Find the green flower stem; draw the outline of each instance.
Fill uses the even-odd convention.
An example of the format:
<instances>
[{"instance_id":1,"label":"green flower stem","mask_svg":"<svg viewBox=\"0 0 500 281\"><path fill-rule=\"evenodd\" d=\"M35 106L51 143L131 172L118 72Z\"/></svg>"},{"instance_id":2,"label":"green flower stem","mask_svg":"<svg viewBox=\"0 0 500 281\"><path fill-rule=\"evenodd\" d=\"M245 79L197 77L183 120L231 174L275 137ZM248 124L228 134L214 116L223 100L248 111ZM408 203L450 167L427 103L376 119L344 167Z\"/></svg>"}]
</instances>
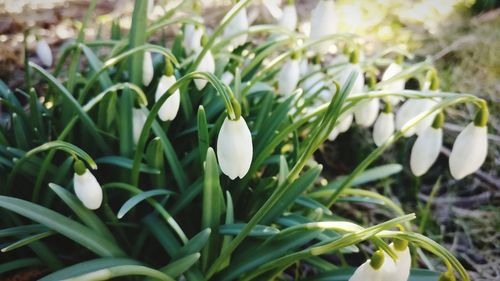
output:
<instances>
[{"instance_id":1,"label":"green flower stem","mask_svg":"<svg viewBox=\"0 0 500 281\"><path fill-rule=\"evenodd\" d=\"M139 182L139 171L142 155L145 148L148 135L154 121L161 107L166 101L171 94L194 79L206 79L213 86L223 99L225 104L228 116L234 116L239 119L239 117L234 107L239 105L234 96L230 88L226 85L217 77L211 73L203 72L192 72L187 74L181 78L173 85L166 92L154 105L151 109L149 113L141 133L134 156L133 166L131 172L131 184L137 186ZM184 93L188 92L181 92Z\"/></svg>"},{"instance_id":2,"label":"green flower stem","mask_svg":"<svg viewBox=\"0 0 500 281\"><path fill-rule=\"evenodd\" d=\"M417 233L412 232L394 231L382 231L377 235L381 238L396 238L405 240L425 249L439 257L441 257L449 269L451 267L456 270L459 275L463 281L470 281L470 279L467 272L457 259L446 249L438 243L429 238Z\"/></svg>"},{"instance_id":3,"label":"green flower stem","mask_svg":"<svg viewBox=\"0 0 500 281\"><path fill-rule=\"evenodd\" d=\"M167 49L161 46L153 45L146 44L129 50L104 62L103 67L99 71L95 72L87 82L80 95L79 100L84 101L88 93L101 74L108 69L127 58L137 53L137 52L148 51L156 52L160 53L165 56L165 58L169 59L173 64L177 66L178 62L174 55Z\"/></svg>"},{"instance_id":4,"label":"green flower stem","mask_svg":"<svg viewBox=\"0 0 500 281\"><path fill-rule=\"evenodd\" d=\"M277 267L283 268L288 266L296 261L307 258L322 255L334 251L339 250L345 247L356 244L369 239L379 233L385 230L407 222L415 218L415 214L408 214L368 228L354 229L356 228L348 228L349 232L341 237L331 242L325 244L321 243L319 246L315 246L284 256L253 270L251 275L247 276L244 280L249 280L265 272Z\"/></svg>"},{"instance_id":5,"label":"green flower stem","mask_svg":"<svg viewBox=\"0 0 500 281\"><path fill-rule=\"evenodd\" d=\"M479 98L471 95L453 95L455 96L450 96L432 108L420 114L411 120L399 131L394 134L383 144L372 152L357 166L334 192L327 201L326 207L331 207L337 200L340 194L347 188L348 188L357 175L362 172L374 161L389 147L399 139L404 136L404 133L417 125L423 119L435 112L440 111L449 106L461 103L474 102L478 102Z\"/></svg>"},{"instance_id":6,"label":"green flower stem","mask_svg":"<svg viewBox=\"0 0 500 281\"><path fill-rule=\"evenodd\" d=\"M215 42L218 36L222 34L225 28L230 22L237 14L241 10L250 4L253 0L242 0L235 4L230 10L221 21L218 27L214 31L200 53L197 58L188 70L187 73L193 72L198 66L201 62L203 58L206 54L211 49Z\"/></svg>"}]
</instances>

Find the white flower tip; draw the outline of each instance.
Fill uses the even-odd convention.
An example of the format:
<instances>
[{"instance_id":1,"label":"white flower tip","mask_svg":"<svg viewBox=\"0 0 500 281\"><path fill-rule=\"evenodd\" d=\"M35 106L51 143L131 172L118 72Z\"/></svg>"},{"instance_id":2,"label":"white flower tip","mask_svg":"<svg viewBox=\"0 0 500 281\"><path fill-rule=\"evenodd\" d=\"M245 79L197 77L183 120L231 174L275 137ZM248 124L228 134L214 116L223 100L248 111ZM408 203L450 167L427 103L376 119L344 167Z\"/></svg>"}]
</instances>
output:
<instances>
[{"instance_id":1,"label":"white flower tip","mask_svg":"<svg viewBox=\"0 0 500 281\"><path fill-rule=\"evenodd\" d=\"M103 198L102 188L93 174L87 169L83 175L74 174L74 189L76 194L78 198L82 203L85 207L91 210L96 210L101 206Z\"/></svg>"},{"instance_id":2,"label":"white flower tip","mask_svg":"<svg viewBox=\"0 0 500 281\"><path fill-rule=\"evenodd\" d=\"M453 177L458 180L463 178L477 171L483 164L487 156L487 148L488 144L487 135L487 128L475 126L474 123L470 123L457 137L454 143L449 159L450 172Z\"/></svg>"},{"instance_id":3,"label":"white flower tip","mask_svg":"<svg viewBox=\"0 0 500 281\"><path fill-rule=\"evenodd\" d=\"M247 174L251 165L253 154L253 149L251 133L243 117L238 120L230 120L226 118L223 123L217 140L217 155L222 172L228 176L232 180L236 179L237 177L242 178Z\"/></svg>"},{"instance_id":4,"label":"white flower tip","mask_svg":"<svg viewBox=\"0 0 500 281\"><path fill-rule=\"evenodd\" d=\"M50 47L46 41L45 40L41 40L37 42L36 49L37 56L39 57L43 65L47 66L45 67L50 67L52 64L53 58L52 53Z\"/></svg>"}]
</instances>

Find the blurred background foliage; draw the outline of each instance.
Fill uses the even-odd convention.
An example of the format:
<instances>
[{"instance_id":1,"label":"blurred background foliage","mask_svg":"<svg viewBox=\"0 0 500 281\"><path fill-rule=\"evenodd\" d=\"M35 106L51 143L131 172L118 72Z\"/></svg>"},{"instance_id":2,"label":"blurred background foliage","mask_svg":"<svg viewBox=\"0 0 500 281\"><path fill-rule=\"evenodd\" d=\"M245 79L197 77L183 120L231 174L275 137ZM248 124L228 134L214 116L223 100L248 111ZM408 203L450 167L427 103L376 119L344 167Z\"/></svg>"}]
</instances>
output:
<instances>
[{"instance_id":1,"label":"blurred background foliage","mask_svg":"<svg viewBox=\"0 0 500 281\"><path fill-rule=\"evenodd\" d=\"M500 0L336 0L338 31L356 33L362 36L362 44L368 56L390 47L396 47L414 54L414 60L431 60L438 67L442 90L473 93L488 101L491 113L489 128L489 154L487 162L476 174L458 183L449 176L447 158L452 142L462 127L450 124L466 124L474 111L466 107L449 110L445 127L447 131L442 154L431 172L421 178L413 177L408 169L384 182L365 187L382 192L401 203L406 212L415 211L420 218L420 229L430 237L444 245L458 256L468 269L473 280L500 280L500 182L499 178L500 150L500 32ZM7 81L11 89L23 85L23 31L27 28L37 28L36 34L44 37L52 46L54 51L68 40L75 37L77 28L89 1L33 0L2 0L0 7L0 79ZM369 131L354 129L342 135L333 143L327 143L315 156L316 160L326 166L325 178L332 178L349 171L373 149ZM98 4L94 24L86 34L91 37L109 30L108 26L113 19L120 18L121 27L129 27L133 1L115 0L100 0ZM203 8L202 14L209 26L216 26L232 1L202 0ZM408 157L414 138L402 140L380 159L379 163L400 163L408 167ZM352 208L338 204L336 212L349 214L371 223L385 217L381 210L369 205ZM263 2L268 1L280 4L279 0L257 0L249 10L249 18L270 24L276 20L264 7ZM310 11L318 1L296 0L302 24L299 28L307 33ZM154 13L161 15L170 5L175 6L177 1L159 0ZM167 30L166 37L173 35L177 30ZM33 51L35 37L28 40ZM425 216L427 205L431 211L430 215ZM37 61L36 57L30 53L30 59ZM406 87L412 87L413 83L409 81Z\"/></svg>"}]
</instances>

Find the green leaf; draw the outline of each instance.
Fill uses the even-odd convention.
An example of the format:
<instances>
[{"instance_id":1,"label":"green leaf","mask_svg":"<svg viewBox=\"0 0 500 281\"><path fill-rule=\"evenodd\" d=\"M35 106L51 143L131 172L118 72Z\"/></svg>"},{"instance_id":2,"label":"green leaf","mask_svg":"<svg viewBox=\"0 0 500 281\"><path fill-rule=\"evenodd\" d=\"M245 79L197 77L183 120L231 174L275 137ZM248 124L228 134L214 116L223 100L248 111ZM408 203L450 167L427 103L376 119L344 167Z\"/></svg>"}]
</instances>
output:
<instances>
[{"instance_id":1,"label":"green leaf","mask_svg":"<svg viewBox=\"0 0 500 281\"><path fill-rule=\"evenodd\" d=\"M207 153L204 174L203 202L202 215L202 223L201 225L202 229L209 228L212 230L212 234L207 244L202 251L202 268L204 268L218 255L217 251L220 247L220 237L218 233L221 218L224 207L223 204L223 197L219 177L219 169L214 150L209 146Z\"/></svg>"},{"instance_id":2,"label":"green leaf","mask_svg":"<svg viewBox=\"0 0 500 281\"><path fill-rule=\"evenodd\" d=\"M188 255L172 262L168 265L160 269L160 271L172 277L172 278L176 278L188 270L198 261L200 257L200 253L193 253L195 254Z\"/></svg>"},{"instance_id":3,"label":"green leaf","mask_svg":"<svg viewBox=\"0 0 500 281\"><path fill-rule=\"evenodd\" d=\"M11 244L1 249L1 252L6 252L11 251L30 244L39 240L47 237L55 233L52 231L46 231L41 233L40 233L26 237Z\"/></svg>"},{"instance_id":4,"label":"green leaf","mask_svg":"<svg viewBox=\"0 0 500 281\"><path fill-rule=\"evenodd\" d=\"M0 232L0 237L16 236L21 235L28 235L32 233L45 231L48 229L44 226L39 224L34 224L30 225L23 225L9 228L1 229Z\"/></svg>"},{"instance_id":5,"label":"green leaf","mask_svg":"<svg viewBox=\"0 0 500 281\"><path fill-rule=\"evenodd\" d=\"M133 161L130 159L125 157L117 156L106 156L95 160L96 163L103 164L108 164L113 165L131 170L132 169ZM146 173L158 175L160 172L159 170L148 166L142 163L141 163L140 167L140 171Z\"/></svg>"},{"instance_id":6,"label":"green leaf","mask_svg":"<svg viewBox=\"0 0 500 281\"><path fill-rule=\"evenodd\" d=\"M292 205L295 200L307 189L312 185L319 175L322 169L322 165L317 165L306 172L295 181L288 187L286 188L286 192L280 200L275 204L274 204L263 218L261 222L267 224L271 222L276 218L282 214L288 207Z\"/></svg>"},{"instance_id":7,"label":"green leaf","mask_svg":"<svg viewBox=\"0 0 500 281\"><path fill-rule=\"evenodd\" d=\"M80 263L70 266L56 272L50 274L39 280L40 281L78 280L105 280L120 276L135 275L142 275L156 278L159 280L165 280L172 281L173 279L158 271L142 266L140 262L131 259L117 258L101 258Z\"/></svg>"},{"instance_id":8,"label":"green leaf","mask_svg":"<svg viewBox=\"0 0 500 281\"><path fill-rule=\"evenodd\" d=\"M140 46L146 43L146 36L147 22L148 18L147 15L147 11L148 1L135 1L132 18L132 23L130 31L129 40L129 49ZM143 52L138 52L132 56L130 62L129 71L131 79L131 82L137 85L142 85L143 65Z\"/></svg>"},{"instance_id":9,"label":"green leaf","mask_svg":"<svg viewBox=\"0 0 500 281\"><path fill-rule=\"evenodd\" d=\"M275 235L281 232L276 228L268 226L262 225L256 225L248 235L248 236L253 237L267 237ZM232 224L230 225L221 225L219 230L220 234L225 235L238 235L242 230L245 226L247 224Z\"/></svg>"},{"instance_id":10,"label":"green leaf","mask_svg":"<svg viewBox=\"0 0 500 281\"><path fill-rule=\"evenodd\" d=\"M7 272L23 268L26 268L43 265L39 262L41 261L35 258L22 258L24 259L20 259L0 264L0 275L2 275Z\"/></svg>"},{"instance_id":11,"label":"green leaf","mask_svg":"<svg viewBox=\"0 0 500 281\"><path fill-rule=\"evenodd\" d=\"M210 237L211 231L212 230L208 228L203 230L197 234L186 243L186 244L171 258L176 259L190 255L201 251L202 249L207 243Z\"/></svg>"},{"instance_id":12,"label":"green leaf","mask_svg":"<svg viewBox=\"0 0 500 281\"><path fill-rule=\"evenodd\" d=\"M44 77L51 86L57 89L58 92L62 97L67 105L72 108L75 113L79 116L83 124L87 127L88 131L94 138L99 146L105 151L109 151L109 148L102 138L99 134L96 126L92 120L84 110L78 102L64 86L54 77L46 71L41 67L31 62L30 61L29 65Z\"/></svg>"},{"instance_id":13,"label":"green leaf","mask_svg":"<svg viewBox=\"0 0 500 281\"><path fill-rule=\"evenodd\" d=\"M208 148L210 143L208 130L208 126L206 117L204 107L200 105L198 109L197 117L198 135L198 146L200 158L200 162L202 166L205 161L207 153Z\"/></svg>"},{"instance_id":14,"label":"green leaf","mask_svg":"<svg viewBox=\"0 0 500 281\"><path fill-rule=\"evenodd\" d=\"M348 281L353 274L356 268L343 268L341 269L337 269L332 271L321 273L317 275L310 278L302 279L304 281ZM408 281L437 281L439 277L440 273L432 271L420 269L412 269Z\"/></svg>"},{"instance_id":15,"label":"green leaf","mask_svg":"<svg viewBox=\"0 0 500 281\"><path fill-rule=\"evenodd\" d=\"M171 191L162 189L156 189L154 190L146 191L138 194L132 197L126 201L120 209L117 215L118 219L120 219L124 216L133 208L138 204L143 201L147 199L155 196L164 195L168 195L175 194Z\"/></svg>"},{"instance_id":16,"label":"green leaf","mask_svg":"<svg viewBox=\"0 0 500 281\"><path fill-rule=\"evenodd\" d=\"M76 242L98 255L107 257L124 255L123 251L113 243L103 237L98 233L87 227L79 223L51 210L36 204L20 199L4 196L0 196L0 207L4 208L42 224Z\"/></svg>"}]
</instances>

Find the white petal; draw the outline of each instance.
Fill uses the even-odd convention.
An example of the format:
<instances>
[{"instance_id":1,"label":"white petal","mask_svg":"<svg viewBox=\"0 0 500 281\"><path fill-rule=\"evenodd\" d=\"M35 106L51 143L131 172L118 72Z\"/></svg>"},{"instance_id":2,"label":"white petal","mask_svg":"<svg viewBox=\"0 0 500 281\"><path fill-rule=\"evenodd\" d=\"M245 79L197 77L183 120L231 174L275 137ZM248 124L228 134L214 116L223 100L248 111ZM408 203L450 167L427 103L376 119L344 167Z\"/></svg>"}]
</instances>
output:
<instances>
[{"instance_id":1,"label":"white petal","mask_svg":"<svg viewBox=\"0 0 500 281\"><path fill-rule=\"evenodd\" d=\"M50 67L52 64L53 58L51 50L48 44L45 40L41 40L37 42L36 49L37 56L39 57L41 61L45 66Z\"/></svg>"},{"instance_id":2,"label":"white petal","mask_svg":"<svg viewBox=\"0 0 500 281\"><path fill-rule=\"evenodd\" d=\"M154 74L154 67L153 65L151 53L146 51L144 54L143 67L143 79L142 81L144 86L148 86L151 82L153 78Z\"/></svg>"},{"instance_id":3,"label":"white petal","mask_svg":"<svg viewBox=\"0 0 500 281\"><path fill-rule=\"evenodd\" d=\"M245 8L244 8L239 11L231 21L226 27L224 31L224 37L229 37L238 33L248 30L249 26L246 10ZM247 39L248 35L246 33L242 35L241 35L232 40L232 45L234 48L239 46L245 43Z\"/></svg>"},{"instance_id":4,"label":"white petal","mask_svg":"<svg viewBox=\"0 0 500 281\"><path fill-rule=\"evenodd\" d=\"M391 63L384 72L382 76L381 81L386 81L390 79L398 74L403 70L401 65L400 65L396 63ZM394 81L383 85L382 90L397 92L404 90L405 86L405 80L403 79L399 79ZM399 103L402 99L403 98L399 97L391 96L390 99L391 103L395 105Z\"/></svg>"},{"instance_id":5,"label":"white petal","mask_svg":"<svg viewBox=\"0 0 500 281\"><path fill-rule=\"evenodd\" d=\"M372 268L370 264L370 260L367 260L367 261L358 267L354 273L349 279L349 281L380 281L380 276L379 278L380 273L376 270Z\"/></svg>"},{"instance_id":6,"label":"white petal","mask_svg":"<svg viewBox=\"0 0 500 281\"><path fill-rule=\"evenodd\" d=\"M418 135L424 132L427 128L431 127L432 124L435 118L438 113L437 111L433 112L433 113L426 117L422 120L416 125L415 130L417 134ZM438 102L438 101L431 99L424 99L422 103L421 108L422 112L432 109Z\"/></svg>"},{"instance_id":7,"label":"white petal","mask_svg":"<svg viewBox=\"0 0 500 281\"><path fill-rule=\"evenodd\" d=\"M184 29L183 45L185 48L188 55L201 50L201 38L203 35L203 29L199 27L197 27L191 24L187 24Z\"/></svg>"},{"instance_id":8,"label":"white petal","mask_svg":"<svg viewBox=\"0 0 500 281\"><path fill-rule=\"evenodd\" d=\"M282 13L282 11L279 6L279 0L263 0L263 3L271 15L273 17L277 19L281 17Z\"/></svg>"},{"instance_id":9,"label":"white petal","mask_svg":"<svg viewBox=\"0 0 500 281\"><path fill-rule=\"evenodd\" d=\"M215 63L211 51L208 51L204 56L197 68L197 71L213 73L215 72ZM198 90L202 90L206 85L207 84L207 80L203 79L195 79L195 84Z\"/></svg>"},{"instance_id":10,"label":"white petal","mask_svg":"<svg viewBox=\"0 0 500 281\"><path fill-rule=\"evenodd\" d=\"M336 33L336 22L334 1L320 0L317 5L313 10L311 14L310 37L313 41L326 36ZM329 42L325 42L312 47L319 53L327 53L331 43Z\"/></svg>"},{"instance_id":11,"label":"white petal","mask_svg":"<svg viewBox=\"0 0 500 281\"><path fill-rule=\"evenodd\" d=\"M363 127L370 127L374 123L377 118L379 111L379 103L380 105L379 99L375 98L359 102L355 107L354 112L355 119L357 124Z\"/></svg>"},{"instance_id":12,"label":"white petal","mask_svg":"<svg viewBox=\"0 0 500 281\"><path fill-rule=\"evenodd\" d=\"M220 130L217 142L217 154L220 167L223 173L227 175L229 178L234 179L237 177L243 178L249 170L253 155L253 149L251 133L243 117L236 121L230 120L226 117Z\"/></svg>"},{"instance_id":13,"label":"white petal","mask_svg":"<svg viewBox=\"0 0 500 281\"><path fill-rule=\"evenodd\" d=\"M349 112L347 112L342 115L339 118L338 122L337 127L340 133L346 132L350 127L352 123L353 119L353 114Z\"/></svg>"},{"instance_id":14,"label":"white petal","mask_svg":"<svg viewBox=\"0 0 500 281\"><path fill-rule=\"evenodd\" d=\"M291 4L289 5L285 5L283 9L283 12L278 24L283 27L293 31L294 30L296 29L297 23L297 13L295 5Z\"/></svg>"},{"instance_id":15,"label":"white petal","mask_svg":"<svg viewBox=\"0 0 500 281\"><path fill-rule=\"evenodd\" d=\"M94 175L87 169L83 175L74 174L74 189L77 196L86 208L93 210L98 209L101 205L103 197L102 190L100 185Z\"/></svg>"},{"instance_id":16,"label":"white petal","mask_svg":"<svg viewBox=\"0 0 500 281\"><path fill-rule=\"evenodd\" d=\"M393 135L394 131L394 117L393 113L389 113L381 112L374 125L373 134L374 143L378 146L381 146L384 142L388 140L391 135Z\"/></svg>"},{"instance_id":17,"label":"white petal","mask_svg":"<svg viewBox=\"0 0 500 281\"><path fill-rule=\"evenodd\" d=\"M132 111L133 139L135 144L139 143L138 142L147 117L144 112L140 109L133 108Z\"/></svg>"},{"instance_id":18,"label":"white petal","mask_svg":"<svg viewBox=\"0 0 500 281\"><path fill-rule=\"evenodd\" d=\"M486 159L488 142L487 137L487 128L475 126L474 123L470 123L457 137L455 141L449 158L450 172L455 179L461 179L479 169Z\"/></svg>"},{"instance_id":19,"label":"white petal","mask_svg":"<svg viewBox=\"0 0 500 281\"><path fill-rule=\"evenodd\" d=\"M436 129L432 127L428 127L424 132L419 135L412 148L410 161L410 165L413 175L420 176L426 173L436 160L438 158L442 144L442 129Z\"/></svg>"},{"instance_id":20,"label":"white petal","mask_svg":"<svg viewBox=\"0 0 500 281\"><path fill-rule=\"evenodd\" d=\"M350 64L350 63L346 65L346 66L339 74L337 78L338 83L343 87L346 84L349 77L353 72L357 74L356 78L352 87L350 94L355 94L363 92L364 82L364 77L360 65L356 64Z\"/></svg>"},{"instance_id":21,"label":"white petal","mask_svg":"<svg viewBox=\"0 0 500 281\"><path fill-rule=\"evenodd\" d=\"M422 100L418 99L410 99L405 101L398 111L396 115L396 129L400 130L412 119L416 116L421 113ZM404 134L405 137L409 137L416 133L415 126L406 131Z\"/></svg>"},{"instance_id":22,"label":"white petal","mask_svg":"<svg viewBox=\"0 0 500 281\"><path fill-rule=\"evenodd\" d=\"M324 87L325 83L323 80L325 76L323 72L318 72L313 74L309 77L303 82L303 89L308 92L307 93L311 94L311 95L316 93L318 91L323 87Z\"/></svg>"},{"instance_id":23,"label":"white petal","mask_svg":"<svg viewBox=\"0 0 500 281\"><path fill-rule=\"evenodd\" d=\"M180 93L178 88L172 95L168 97L161 107L158 113L159 117L162 121L174 120L178 112L180 105ZM157 102L176 81L175 76L167 76L163 75L160 79L155 95L155 99Z\"/></svg>"},{"instance_id":24,"label":"white petal","mask_svg":"<svg viewBox=\"0 0 500 281\"><path fill-rule=\"evenodd\" d=\"M330 133L328 136L328 140L330 141L334 141L338 136L340 132L339 131L337 127L335 127Z\"/></svg>"},{"instance_id":25,"label":"white petal","mask_svg":"<svg viewBox=\"0 0 500 281\"><path fill-rule=\"evenodd\" d=\"M232 82L234 80L234 76L231 72L227 71L223 73L221 77L221 81L227 85L229 86Z\"/></svg>"},{"instance_id":26,"label":"white petal","mask_svg":"<svg viewBox=\"0 0 500 281\"><path fill-rule=\"evenodd\" d=\"M397 260L395 261L384 251L384 266L381 268L382 272L382 280L401 281L407 281L410 273L411 265L411 255L408 246L402 251L395 249L392 242L389 246L393 249L397 256Z\"/></svg>"},{"instance_id":27,"label":"white petal","mask_svg":"<svg viewBox=\"0 0 500 281\"><path fill-rule=\"evenodd\" d=\"M287 96L291 95L296 88L300 77L300 69L298 60L291 59L284 64L280 71L278 76L279 92L282 95Z\"/></svg>"}]
</instances>

